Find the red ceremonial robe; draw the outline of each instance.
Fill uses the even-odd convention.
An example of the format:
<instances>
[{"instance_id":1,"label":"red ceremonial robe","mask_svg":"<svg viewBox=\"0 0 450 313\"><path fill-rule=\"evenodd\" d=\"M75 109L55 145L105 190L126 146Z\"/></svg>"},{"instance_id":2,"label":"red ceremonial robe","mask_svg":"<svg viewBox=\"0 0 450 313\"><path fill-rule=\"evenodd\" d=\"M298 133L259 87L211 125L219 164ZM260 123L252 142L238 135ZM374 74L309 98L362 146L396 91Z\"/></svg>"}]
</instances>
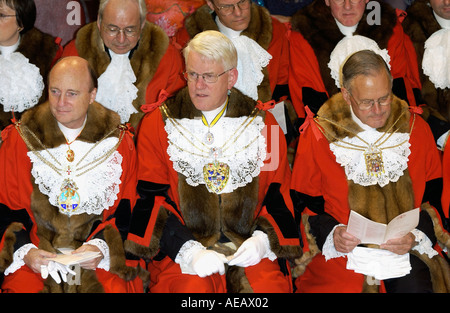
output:
<instances>
[{"instance_id":1,"label":"red ceremonial robe","mask_svg":"<svg viewBox=\"0 0 450 313\"><path fill-rule=\"evenodd\" d=\"M331 76L328 66L333 49L344 36L340 31L329 9L323 0L317 0L296 13L292 18L292 30L289 37L290 47L290 56L289 83L291 98L296 112L299 117L305 117L304 107L307 106L315 113L328 98L339 92L334 80ZM394 79L394 93L402 99L408 101L411 106L422 104L421 100L416 101L415 94L419 95L421 87L415 51L410 39L404 32L394 9L387 4L380 2L381 8L381 25L368 25L367 20L369 9L365 12L354 34L367 37L377 42L380 49L387 49L390 57L391 72Z\"/></svg>"},{"instance_id":2,"label":"red ceremonial robe","mask_svg":"<svg viewBox=\"0 0 450 313\"><path fill-rule=\"evenodd\" d=\"M319 125L309 116L305 122L307 126L301 134L293 170L291 186L295 210L303 211L301 227L304 246L303 257L299 263L296 282L297 292L360 292L367 289L367 281L364 276L346 268L347 257L332 258L326 262L321 250L326 237L335 225L340 224L347 225L350 211L352 209L375 221L387 224L392 218L404 211L419 207L424 203L430 203L439 206L440 191L435 184L441 177L441 166L439 154L429 127L421 117L407 113L400 122L401 132L407 132L413 124L410 137L410 154L408 160L408 168L396 183L391 182L385 187L374 186L362 187L348 180L343 167L336 161L336 157L330 149L329 141L319 129L324 125ZM318 113L349 129L356 131L359 127L352 120L349 108L339 93L327 101ZM330 215L334 222L328 228L323 222L315 226L307 219L312 217ZM427 213L432 217L435 224L439 225L439 215L428 205ZM449 274L431 270L433 282ZM387 129L398 116L398 113L393 113L384 128L379 130ZM399 112L400 101L395 97L392 111ZM430 238L434 238L432 225L430 230L424 230L419 227ZM422 206L421 221L430 218L425 216ZM345 138L337 130L337 138ZM402 110L407 110L404 101ZM444 237L437 234L439 241ZM412 182L412 191L410 183L408 175ZM436 244L435 249L441 250Z\"/></svg>"},{"instance_id":3,"label":"red ceremonial robe","mask_svg":"<svg viewBox=\"0 0 450 313\"><path fill-rule=\"evenodd\" d=\"M122 171L120 189L113 205L99 215L83 213L69 217L50 204L47 196L41 193L31 174L32 164L27 154L29 149L13 124L2 132L4 142L0 149L0 233L1 237L0 250L0 271L1 275L11 263L13 252L25 244L31 243L43 250L55 253L55 248L68 247L75 249L92 238L101 238L107 242L110 252L110 272L99 268L94 272L81 269L81 282L80 286L64 284L57 286L51 278L43 280L40 273L35 273L25 265L5 277L2 287L2 292L62 292L61 288L66 292L128 292L143 291L142 281L134 280L136 270L125 265L129 262L125 258L121 236L126 236L132 208L136 199L136 180L137 158L133 140L129 132L124 129L120 132L117 127L120 122L119 116L95 102L89 108L86 125L77 140L88 142L95 142L100 140L112 130L118 129L109 136L124 136L117 150L122 157ZM66 143L65 139L50 111L48 102L27 111L23 116L20 123L21 127L25 126L33 132L47 148L54 148ZM23 133L38 151L42 149L28 132Z\"/></svg>"},{"instance_id":4,"label":"red ceremonial robe","mask_svg":"<svg viewBox=\"0 0 450 313\"><path fill-rule=\"evenodd\" d=\"M293 217L292 203L289 196L290 169L286 157L286 145L282 132L271 114L265 112L265 123L267 127L267 133L263 132L271 158L266 160L260 174L246 185L231 192L218 195L208 191L204 184L194 187L187 184L185 176L175 171L167 151L169 145L165 125L165 119L159 108L143 118L137 145L139 158L138 183L138 192L140 196L134 209L128 239L125 246L127 251L152 261L149 267L152 281L149 291L180 292L235 292L242 291L291 292L289 269L281 258L291 258L300 253L298 233ZM202 243L205 247L219 251L220 242L230 241L239 247L245 239L249 238L256 228L265 232L268 236L272 250L279 259L272 262L265 258L258 264L249 268L229 267L226 274L227 286L222 283L225 278L217 274L202 279L195 275L181 274L179 265L173 261L182 245L189 240L196 240ZM193 106L186 88L164 103L175 119L200 117L202 113ZM255 102L233 88L228 103L226 117L249 116L255 106ZM233 251L220 251L230 256ZM170 238L170 247L166 242ZM184 284L177 284L181 279Z\"/></svg>"}]
</instances>

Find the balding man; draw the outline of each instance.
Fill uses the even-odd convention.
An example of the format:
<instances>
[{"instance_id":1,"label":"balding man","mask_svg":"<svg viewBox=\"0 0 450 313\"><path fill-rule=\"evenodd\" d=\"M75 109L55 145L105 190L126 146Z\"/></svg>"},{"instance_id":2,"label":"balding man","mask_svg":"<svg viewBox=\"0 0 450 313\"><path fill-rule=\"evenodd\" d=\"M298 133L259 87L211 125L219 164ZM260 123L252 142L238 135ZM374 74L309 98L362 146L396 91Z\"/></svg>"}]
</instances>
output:
<instances>
[{"instance_id":1,"label":"balding man","mask_svg":"<svg viewBox=\"0 0 450 313\"><path fill-rule=\"evenodd\" d=\"M94 101L97 90L97 79L87 61L79 57L67 57L58 62L49 74L49 100L41 105L30 110L17 122L6 129L3 144L0 150L0 232L2 239L0 249L0 273L5 275L2 285L2 292L127 292L132 283L123 279L126 271L130 280L134 278L132 269L125 266L125 256L123 252L121 236L125 235L131 208L134 204L136 180L136 157L131 138L126 128L120 126L120 119L117 114ZM64 250L77 256L86 253L94 254L91 259L80 263L74 270L51 259Z\"/></svg>"},{"instance_id":2,"label":"balding man","mask_svg":"<svg viewBox=\"0 0 450 313\"><path fill-rule=\"evenodd\" d=\"M145 104L154 103L163 89L170 94L185 86L185 82L182 76L183 66L181 55L169 42L169 38L161 28L146 21L146 5L145 0L100 0L98 20L85 26L77 33L77 37L65 47L63 56L79 55L89 61L95 72L99 77L99 87L97 95L97 101L120 115L122 123L128 122L133 126L137 126L143 114L141 106Z\"/></svg>"}]
</instances>

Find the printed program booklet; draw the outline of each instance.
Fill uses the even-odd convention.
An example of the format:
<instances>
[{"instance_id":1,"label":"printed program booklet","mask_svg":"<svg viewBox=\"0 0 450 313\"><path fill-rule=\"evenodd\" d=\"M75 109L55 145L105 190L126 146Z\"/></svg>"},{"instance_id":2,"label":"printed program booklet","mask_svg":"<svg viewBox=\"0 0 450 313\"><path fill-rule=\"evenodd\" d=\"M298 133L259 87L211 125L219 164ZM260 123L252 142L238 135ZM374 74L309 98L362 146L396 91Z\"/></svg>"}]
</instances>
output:
<instances>
[{"instance_id":1,"label":"printed program booklet","mask_svg":"<svg viewBox=\"0 0 450 313\"><path fill-rule=\"evenodd\" d=\"M367 218L352 210L348 221L347 232L360 239L363 244L380 244L384 243L390 239L399 238L404 236L411 231L416 228L419 222L419 218L420 208L414 209L399 215L390 221L388 225L381 223L375 222Z\"/></svg>"}]
</instances>

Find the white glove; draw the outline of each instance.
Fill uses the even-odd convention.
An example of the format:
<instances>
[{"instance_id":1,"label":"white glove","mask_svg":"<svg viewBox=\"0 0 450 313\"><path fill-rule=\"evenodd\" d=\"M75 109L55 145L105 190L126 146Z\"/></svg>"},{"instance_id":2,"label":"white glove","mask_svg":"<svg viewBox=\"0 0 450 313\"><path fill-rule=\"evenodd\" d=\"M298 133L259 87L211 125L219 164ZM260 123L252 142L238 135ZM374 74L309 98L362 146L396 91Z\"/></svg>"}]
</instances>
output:
<instances>
[{"instance_id":1,"label":"white glove","mask_svg":"<svg viewBox=\"0 0 450 313\"><path fill-rule=\"evenodd\" d=\"M212 250L208 250L200 243L196 241L190 240L183 245L178 254L175 260L176 263L180 264L181 269L184 274L198 275L200 277L205 277L215 273L224 274L225 272L225 268L224 263L228 262L226 256Z\"/></svg>"},{"instance_id":2,"label":"white glove","mask_svg":"<svg viewBox=\"0 0 450 313\"><path fill-rule=\"evenodd\" d=\"M259 263L263 258L268 257L273 261L276 257L270 249L270 245L267 234L261 231L255 231L252 236L243 242L236 252L233 257L228 263L231 266L235 266L246 267L255 265Z\"/></svg>"},{"instance_id":3,"label":"white glove","mask_svg":"<svg viewBox=\"0 0 450 313\"><path fill-rule=\"evenodd\" d=\"M43 265L41 265L41 276L44 280L45 279L47 278L49 274L54 279L57 284L61 283L61 280L60 275L65 282L67 282L67 274L69 273L73 275L77 274L69 268L70 267L53 261L49 261L48 265L47 266Z\"/></svg>"}]
</instances>

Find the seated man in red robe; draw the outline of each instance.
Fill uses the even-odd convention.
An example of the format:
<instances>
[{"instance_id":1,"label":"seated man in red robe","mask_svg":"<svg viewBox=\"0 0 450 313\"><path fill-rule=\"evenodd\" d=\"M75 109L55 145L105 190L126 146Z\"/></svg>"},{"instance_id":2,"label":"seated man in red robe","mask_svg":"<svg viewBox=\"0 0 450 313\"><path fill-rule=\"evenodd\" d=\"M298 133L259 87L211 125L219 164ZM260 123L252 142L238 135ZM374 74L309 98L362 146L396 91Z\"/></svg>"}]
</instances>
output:
<instances>
[{"instance_id":1,"label":"seated man in red robe","mask_svg":"<svg viewBox=\"0 0 450 313\"><path fill-rule=\"evenodd\" d=\"M67 57L56 64L49 74L49 100L23 114L22 119L1 132L4 142L0 149L0 272L4 278L1 288L2 292L118 292L143 291L142 282L137 277L137 268L127 266L121 237L126 237L131 209L135 203L136 169L136 155L132 139L125 126L120 127L120 118L116 113L103 107L94 101L96 93L96 78L87 61L79 57ZM93 258L82 262L73 269L54 260L60 252L73 253L74 257L87 252L94 252Z\"/></svg>"},{"instance_id":2,"label":"seated man in red robe","mask_svg":"<svg viewBox=\"0 0 450 313\"><path fill-rule=\"evenodd\" d=\"M285 138L274 118L263 104L245 96L233 87L238 77L236 48L228 38L216 31L205 31L195 37L184 50L188 86L143 118L137 144L138 154L138 192L140 196L134 208L126 247L127 251L148 260L151 277L150 292L292 292L290 269L286 260L300 254L298 231L293 218L293 209L289 194L290 169L287 160Z\"/></svg>"},{"instance_id":3,"label":"seated man in red robe","mask_svg":"<svg viewBox=\"0 0 450 313\"><path fill-rule=\"evenodd\" d=\"M302 214L301 225L305 253L297 262L295 273L297 292L359 292L363 291L412 292L449 292L449 268L438 243L449 246L450 238L443 228L441 221L440 199L442 182L442 171L439 153L428 125L414 110L410 111L408 105L392 94L392 77L386 64L381 56L368 49L353 54L345 63L342 69L342 91L324 103L316 117L308 116L301 133L291 183L294 206ZM386 241L366 241L354 232L347 231L350 212L353 211L377 223L388 224L394 217L417 208L417 225L411 225L411 229Z\"/></svg>"}]
</instances>

